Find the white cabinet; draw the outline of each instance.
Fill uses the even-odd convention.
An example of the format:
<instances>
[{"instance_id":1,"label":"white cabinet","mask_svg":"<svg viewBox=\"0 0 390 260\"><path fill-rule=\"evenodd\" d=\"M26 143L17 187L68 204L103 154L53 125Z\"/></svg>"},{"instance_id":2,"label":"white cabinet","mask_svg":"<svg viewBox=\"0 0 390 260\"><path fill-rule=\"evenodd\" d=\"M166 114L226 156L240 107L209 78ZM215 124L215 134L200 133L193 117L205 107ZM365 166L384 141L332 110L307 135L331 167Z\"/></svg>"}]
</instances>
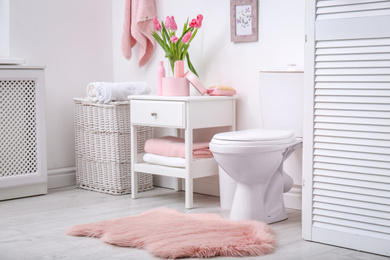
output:
<instances>
[{"instance_id":1,"label":"white cabinet","mask_svg":"<svg viewBox=\"0 0 390 260\"><path fill-rule=\"evenodd\" d=\"M44 85L44 69L40 67L8 66L0 66L0 164L0 200L2 200L48 193L47 192L46 139Z\"/></svg>"},{"instance_id":2,"label":"white cabinet","mask_svg":"<svg viewBox=\"0 0 390 260\"><path fill-rule=\"evenodd\" d=\"M303 190L303 206L302 219L304 239L390 256L390 31L390 1L358 0L321 0L313 1L306 2L308 15L305 68L306 96L306 113L304 141Z\"/></svg>"},{"instance_id":3,"label":"white cabinet","mask_svg":"<svg viewBox=\"0 0 390 260\"><path fill-rule=\"evenodd\" d=\"M229 126L231 130L235 130L235 97L227 97L196 96L178 97L146 96L130 96L131 103L132 163L132 198L137 198L137 172L141 172L173 177L177 178L181 178L185 180L185 208L193 208L193 179L214 175L218 175L218 168L214 158L201 159L193 160L192 152L193 140L193 129ZM178 168L152 164L142 162L138 155L137 147L133 144L137 144L137 126L168 127L184 130L185 146L185 168Z\"/></svg>"}]
</instances>

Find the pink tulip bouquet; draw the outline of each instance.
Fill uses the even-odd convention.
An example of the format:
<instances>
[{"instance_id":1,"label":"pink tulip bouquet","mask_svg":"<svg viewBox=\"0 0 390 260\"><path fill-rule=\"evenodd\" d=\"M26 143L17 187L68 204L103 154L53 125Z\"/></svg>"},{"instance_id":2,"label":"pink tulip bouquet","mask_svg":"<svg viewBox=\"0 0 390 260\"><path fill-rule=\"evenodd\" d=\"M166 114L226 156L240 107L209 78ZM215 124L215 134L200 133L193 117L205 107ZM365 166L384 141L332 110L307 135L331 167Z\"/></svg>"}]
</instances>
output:
<instances>
[{"instance_id":1,"label":"pink tulip bouquet","mask_svg":"<svg viewBox=\"0 0 390 260\"><path fill-rule=\"evenodd\" d=\"M152 32L152 35L163 49L165 52L165 57L169 58L171 69L174 74L174 65L175 61L180 60L187 60L188 67L194 74L198 76L198 75L190 60L188 50L190 42L194 39L199 28L201 28L203 17L202 15L198 15L196 19L192 19L190 23L188 23L189 19L185 22L181 36L176 36L177 25L173 16L168 16L166 19L165 24L161 21L161 25L155 17L154 20L155 31Z\"/></svg>"}]
</instances>

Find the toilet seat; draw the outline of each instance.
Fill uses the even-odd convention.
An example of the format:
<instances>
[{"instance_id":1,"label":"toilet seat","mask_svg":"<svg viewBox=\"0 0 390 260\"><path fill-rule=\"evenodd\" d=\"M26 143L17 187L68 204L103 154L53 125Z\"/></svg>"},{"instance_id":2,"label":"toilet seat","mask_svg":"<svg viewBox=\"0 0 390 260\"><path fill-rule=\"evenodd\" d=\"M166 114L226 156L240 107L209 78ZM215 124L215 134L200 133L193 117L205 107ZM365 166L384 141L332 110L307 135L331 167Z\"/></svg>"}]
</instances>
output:
<instances>
[{"instance_id":1,"label":"toilet seat","mask_svg":"<svg viewBox=\"0 0 390 260\"><path fill-rule=\"evenodd\" d=\"M290 131L275 130L263 129L246 129L248 130L243 130L216 134L213 138L212 142L216 144L223 145L236 146L253 146L276 145L280 145L289 144L297 140L296 139L294 132Z\"/></svg>"},{"instance_id":2,"label":"toilet seat","mask_svg":"<svg viewBox=\"0 0 390 260\"><path fill-rule=\"evenodd\" d=\"M302 142L296 138L294 132L290 131L286 131L265 129L248 129L244 130L215 134L213 138L210 143L210 149L213 153L213 151L223 153L256 153L269 152L278 150L285 149L296 144Z\"/></svg>"}]
</instances>

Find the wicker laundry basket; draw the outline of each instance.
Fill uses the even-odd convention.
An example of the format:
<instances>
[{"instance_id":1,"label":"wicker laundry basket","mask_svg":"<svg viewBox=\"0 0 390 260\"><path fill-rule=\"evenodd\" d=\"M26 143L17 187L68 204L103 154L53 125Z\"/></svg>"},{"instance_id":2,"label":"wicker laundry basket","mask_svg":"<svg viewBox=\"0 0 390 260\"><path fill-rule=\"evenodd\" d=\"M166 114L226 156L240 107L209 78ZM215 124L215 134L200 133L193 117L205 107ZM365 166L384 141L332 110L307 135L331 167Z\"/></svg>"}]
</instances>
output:
<instances>
[{"instance_id":1,"label":"wicker laundry basket","mask_svg":"<svg viewBox=\"0 0 390 260\"><path fill-rule=\"evenodd\" d=\"M116 102L112 102L108 104L101 104L92 102L79 98L74 98L75 108L75 141L76 163L76 187L109 194L119 195L131 193L131 139L130 116L130 101ZM138 141L137 145L139 153L143 151L146 140L153 137L153 128L149 127L137 127L137 133ZM138 176L138 183L139 191L149 190L153 188L153 180L151 174L141 173Z\"/></svg>"}]
</instances>

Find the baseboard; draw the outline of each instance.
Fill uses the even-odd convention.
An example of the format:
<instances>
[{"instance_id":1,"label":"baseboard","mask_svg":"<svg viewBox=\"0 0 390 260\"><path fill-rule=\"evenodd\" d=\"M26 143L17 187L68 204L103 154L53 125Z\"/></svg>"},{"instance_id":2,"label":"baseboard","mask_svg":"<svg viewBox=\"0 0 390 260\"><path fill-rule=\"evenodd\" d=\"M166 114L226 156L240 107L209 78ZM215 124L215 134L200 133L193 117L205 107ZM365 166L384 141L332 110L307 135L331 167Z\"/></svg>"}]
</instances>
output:
<instances>
[{"instance_id":1,"label":"baseboard","mask_svg":"<svg viewBox=\"0 0 390 260\"><path fill-rule=\"evenodd\" d=\"M172 189L176 188L175 187L176 178L159 175L153 175L153 185L159 187L167 188Z\"/></svg>"},{"instance_id":2,"label":"baseboard","mask_svg":"<svg viewBox=\"0 0 390 260\"><path fill-rule=\"evenodd\" d=\"M72 186L76 185L76 176L75 167L63 167L65 168L52 169L48 170L48 189Z\"/></svg>"},{"instance_id":3,"label":"baseboard","mask_svg":"<svg viewBox=\"0 0 390 260\"><path fill-rule=\"evenodd\" d=\"M219 181L218 176L209 177L197 179L194 180L194 192L204 194L216 196L220 196L219 189ZM291 209L302 210L302 187L299 185L294 185L292 189L288 192L284 194L285 207ZM160 176L154 179L154 185L156 186L174 189L174 183L171 177Z\"/></svg>"},{"instance_id":4,"label":"baseboard","mask_svg":"<svg viewBox=\"0 0 390 260\"><path fill-rule=\"evenodd\" d=\"M207 177L202 178L194 179L194 186L193 188L195 193L199 193L209 195L216 196L220 196L219 185L219 179L217 175L213 176Z\"/></svg>"},{"instance_id":5,"label":"baseboard","mask_svg":"<svg viewBox=\"0 0 390 260\"><path fill-rule=\"evenodd\" d=\"M76 178L75 167L67 167L63 168L55 169L48 170L48 189L73 186L76 184ZM201 178L194 180L194 192L208 195L219 196L219 181L218 176L213 176L209 177ZM288 192L284 194L284 199L286 208L301 210L302 208L302 187L298 185L294 185L294 187ZM175 189L175 184L174 179L170 177L160 176L154 176L154 185L156 186Z\"/></svg>"},{"instance_id":6,"label":"baseboard","mask_svg":"<svg viewBox=\"0 0 390 260\"><path fill-rule=\"evenodd\" d=\"M27 184L25 185L16 187L8 188L1 188L0 197L0 201L5 200L19 198L33 196L47 194L47 184L46 182L44 183Z\"/></svg>"},{"instance_id":7,"label":"baseboard","mask_svg":"<svg viewBox=\"0 0 390 260\"><path fill-rule=\"evenodd\" d=\"M293 209L302 210L302 187L298 185L294 185L292 189L289 192L285 193L284 192L284 197L285 207L288 208Z\"/></svg>"},{"instance_id":8,"label":"baseboard","mask_svg":"<svg viewBox=\"0 0 390 260\"><path fill-rule=\"evenodd\" d=\"M215 196L219 196L219 182L217 174L216 176L212 176L208 177L194 179L193 184L193 188L195 193L199 193L209 195ZM153 180L154 186L162 187L171 189L175 189L176 186L176 182L175 178L163 176L155 175ZM181 186L179 189L185 190L185 186L184 181L180 182Z\"/></svg>"},{"instance_id":9,"label":"baseboard","mask_svg":"<svg viewBox=\"0 0 390 260\"><path fill-rule=\"evenodd\" d=\"M48 180L47 183L41 184L26 185L19 187L15 187L7 189L3 189L0 195L0 200L30 196L42 194L46 194L48 189L58 188L63 187L71 186L75 186L76 182L76 178L75 167L64 167L66 168L52 169L48 170L47 173Z\"/></svg>"}]
</instances>

